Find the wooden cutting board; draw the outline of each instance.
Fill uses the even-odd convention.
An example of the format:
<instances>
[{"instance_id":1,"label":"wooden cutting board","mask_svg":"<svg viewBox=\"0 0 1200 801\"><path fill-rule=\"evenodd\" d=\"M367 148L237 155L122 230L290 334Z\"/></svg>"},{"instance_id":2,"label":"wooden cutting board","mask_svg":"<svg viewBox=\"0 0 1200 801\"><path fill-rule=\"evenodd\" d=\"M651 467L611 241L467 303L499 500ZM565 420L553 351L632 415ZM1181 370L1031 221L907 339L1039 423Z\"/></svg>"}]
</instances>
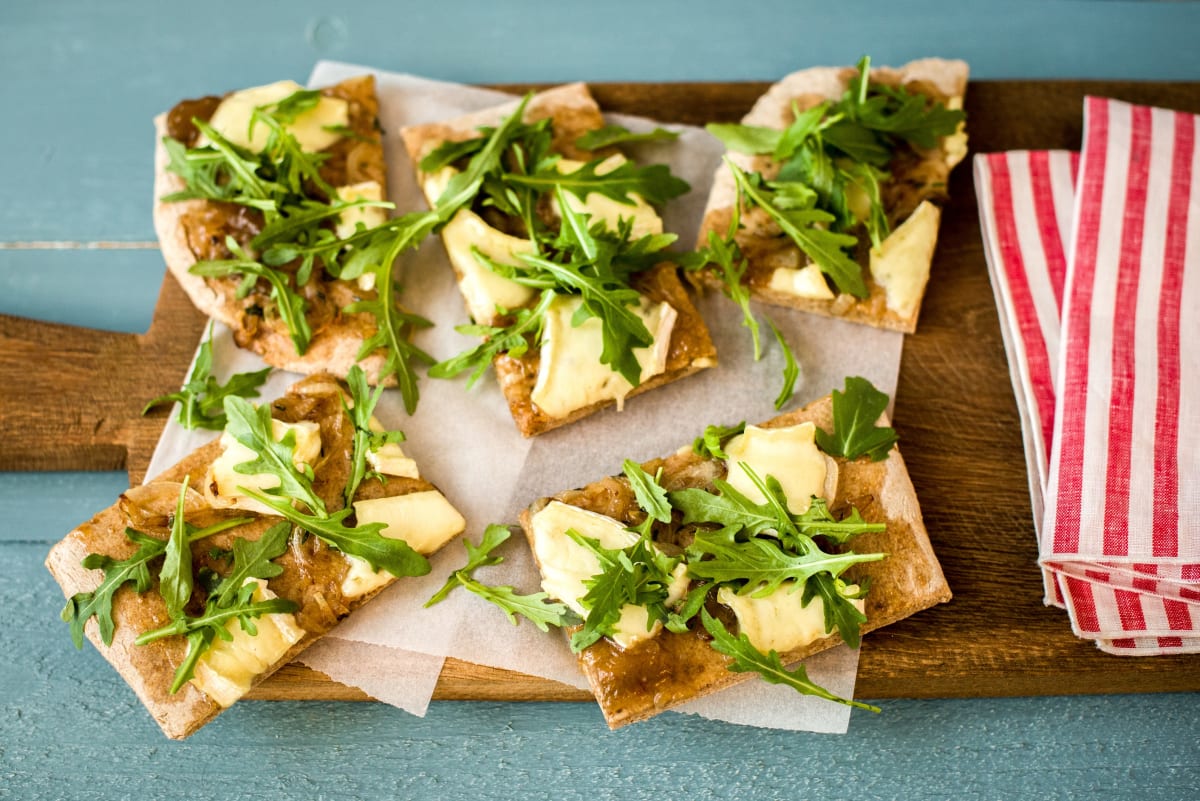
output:
<instances>
[{"instance_id":1,"label":"wooden cutting board","mask_svg":"<svg viewBox=\"0 0 1200 801\"><path fill-rule=\"evenodd\" d=\"M955 596L953 601L870 635L863 643L856 695L864 698L993 696L1200 690L1200 657L1111 657L1071 634L1066 614L1043 605L1019 424L979 234L977 208L969 161L956 170L918 333L906 339L895 406L895 424L933 542ZM142 335L103 332L0 315L0 470L129 470L131 483L140 482L167 414L141 417L144 401L175 390L181 382L205 323L171 277L165 278L150 329ZM1022 81L973 83L966 102L972 151L1080 147L1082 97L1088 93L1200 112L1200 85L1192 83ZM738 120L767 86L761 83L629 84L595 84L593 90L603 108L682 123ZM438 699L585 700L587 693L549 681L449 659L433 696ZM298 665L286 667L252 693L259 699L365 699L366 695Z\"/></svg>"}]
</instances>

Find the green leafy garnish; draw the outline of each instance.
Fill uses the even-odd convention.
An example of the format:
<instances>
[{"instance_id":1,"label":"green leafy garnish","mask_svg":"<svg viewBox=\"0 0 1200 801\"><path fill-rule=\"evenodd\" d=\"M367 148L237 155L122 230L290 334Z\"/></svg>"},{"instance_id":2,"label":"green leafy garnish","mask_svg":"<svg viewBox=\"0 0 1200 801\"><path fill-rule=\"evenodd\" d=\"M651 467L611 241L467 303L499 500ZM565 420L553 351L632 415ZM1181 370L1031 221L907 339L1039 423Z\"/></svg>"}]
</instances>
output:
<instances>
[{"instance_id":1,"label":"green leafy garnish","mask_svg":"<svg viewBox=\"0 0 1200 801\"><path fill-rule=\"evenodd\" d=\"M426 609L445 599L452 590L460 586L501 609L515 626L518 622L518 616L528 619L542 631L548 631L549 626L562 627L573 617L565 605L549 601L547 593L543 592L527 595L518 594L512 586L488 586L473 577L477 568L503 563L503 557L492 555L492 551L510 538L511 532L507 526L492 524L487 527L478 547L464 537L463 542L469 559L466 564L452 573L443 586L425 604Z\"/></svg>"},{"instance_id":2,"label":"green leafy garnish","mask_svg":"<svg viewBox=\"0 0 1200 801\"><path fill-rule=\"evenodd\" d=\"M743 281L749 265L736 241L735 235L740 226L740 204L734 204L729 226L723 238L710 229L707 234L707 245L684 265L690 269L698 269L710 264L721 281L723 294L738 306L742 314L742 325L749 330L753 344L754 361L761 359L761 339L760 326L750 307L751 295L749 285Z\"/></svg>"},{"instance_id":3,"label":"green leafy garnish","mask_svg":"<svg viewBox=\"0 0 1200 801\"><path fill-rule=\"evenodd\" d=\"M188 534L188 526L184 517L185 500L190 477L186 477L181 484L175 513L172 518L170 534L164 550L165 555L159 576L159 591L164 600L169 615L173 618L179 617L190 600L193 590L192 556Z\"/></svg>"},{"instance_id":4,"label":"green leafy garnish","mask_svg":"<svg viewBox=\"0 0 1200 801\"><path fill-rule=\"evenodd\" d=\"M279 486L268 490L274 497L300 501L316 514L325 516L326 506L312 486L313 475L311 466L304 464L299 468L294 464L295 432L289 429L281 439L275 440L270 406L265 404L256 408L243 398L229 397L225 401L225 409L228 420L225 432L255 453L254 459L234 466L234 471L245 475L264 474L273 475L281 481Z\"/></svg>"},{"instance_id":5,"label":"green leafy garnish","mask_svg":"<svg viewBox=\"0 0 1200 801\"><path fill-rule=\"evenodd\" d=\"M379 472L367 470L367 453L378 451L384 444L403 442L406 436L400 431L373 431L369 423L384 389L381 385L372 392L367 383L365 374L359 366L355 365L348 371L347 382L352 400L349 405L343 403L343 407L354 428L350 473L343 493L346 507L351 505L362 481L370 477L383 478Z\"/></svg>"},{"instance_id":6,"label":"green leafy garnish","mask_svg":"<svg viewBox=\"0 0 1200 801\"><path fill-rule=\"evenodd\" d=\"M510 174L508 180L518 185L532 187L550 191L559 188L569 191L583 199L594 192L621 203L633 205L634 201L631 195L638 195L651 205L660 205L687 192L690 188L687 183L672 175L667 165L658 164L642 167L631 161L623 162L615 168L602 173L597 171L603 160L595 160L586 163L573 172L563 173L553 166L531 175Z\"/></svg>"},{"instance_id":7,"label":"green leafy garnish","mask_svg":"<svg viewBox=\"0 0 1200 801\"><path fill-rule=\"evenodd\" d=\"M431 569L428 560L409 546L404 540L386 537L381 534L384 523L372 523L349 527L343 523L353 512L353 507L348 507L331 514L308 514L297 509L286 499L239 486L237 490L269 506L275 513L344 553L365 560L374 571L385 570L397 577L426 575Z\"/></svg>"},{"instance_id":8,"label":"green leafy garnish","mask_svg":"<svg viewBox=\"0 0 1200 801\"><path fill-rule=\"evenodd\" d=\"M74 594L67 602L61 614L62 621L70 623L72 639L77 649L82 647L85 623L92 617L96 617L101 638L105 645L111 645L115 628L112 612L113 597L118 589L126 583L132 583L135 593L144 593L152 587L152 576L149 563L164 554L168 542L129 528L125 528L125 536L138 547L134 554L120 561L101 554L90 554L81 561L85 569L104 571L104 579L95 590ZM250 522L251 518L238 518L225 521L200 529L188 527L187 540L191 543L226 530Z\"/></svg>"},{"instance_id":9,"label":"green leafy garnish","mask_svg":"<svg viewBox=\"0 0 1200 801\"><path fill-rule=\"evenodd\" d=\"M865 454L873 461L880 461L887 458L888 453L899 439L893 427L876 426L879 416L887 409L888 396L874 387L867 379L860 377L846 377L844 392L832 391L832 403L834 430L832 434L818 428L815 434L817 445L827 453L853 459Z\"/></svg>"},{"instance_id":10,"label":"green leafy garnish","mask_svg":"<svg viewBox=\"0 0 1200 801\"><path fill-rule=\"evenodd\" d=\"M607 549L596 540L585 537L569 528L565 535L596 556L602 572L582 582L587 590L579 603L587 612L583 625L571 636L571 648L577 652L586 648L603 636L612 634L616 623L620 620L622 608L628 604L647 607L648 612L647 625L649 629L656 620L665 622L668 616L666 605L669 587L674 580L673 572L681 560L677 557L670 557L658 550L645 533L626 549Z\"/></svg>"},{"instance_id":11,"label":"green leafy garnish","mask_svg":"<svg viewBox=\"0 0 1200 801\"><path fill-rule=\"evenodd\" d=\"M776 409L780 411L792 396L795 390L795 385L799 375L799 367L794 354L783 335L774 322L769 319L767 321L783 353L785 361L783 372L783 383L781 390L774 403Z\"/></svg>"},{"instance_id":12,"label":"green leafy garnish","mask_svg":"<svg viewBox=\"0 0 1200 801\"><path fill-rule=\"evenodd\" d=\"M599 129L589 131L576 139L575 146L583 150L594 150L618 144L652 142L674 141L678 139L680 133L659 127L649 132L635 133L620 125L607 125Z\"/></svg>"},{"instance_id":13,"label":"green leafy garnish","mask_svg":"<svg viewBox=\"0 0 1200 801\"><path fill-rule=\"evenodd\" d=\"M701 610L701 619L705 628L713 638L711 647L732 659L728 669L733 672L757 672L762 679L770 683L788 686L801 693L879 713L878 707L838 696L819 686L809 679L804 665L798 665L791 671L784 666L778 653L773 650L765 654L753 646L744 633L735 638L718 619L712 616L705 610Z\"/></svg>"},{"instance_id":14,"label":"green leafy garnish","mask_svg":"<svg viewBox=\"0 0 1200 801\"><path fill-rule=\"evenodd\" d=\"M143 645L168 636L185 636L188 641L188 650L184 660L177 669L170 690L174 694L193 677L196 663L216 637L231 641L232 635L225 626L230 620L237 620L244 631L254 636L258 632L253 619L263 615L294 612L298 607L294 601L278 597L254 602L253 595L258 586L256 579L273 577L282 573L282 568L271 561L286 551L291 527L284 522L268 528L257 541L248 541L242 538L235 539L232 556L233 564L230 574L220 579L210 592L203 613L195 618L180 611L171 613L172 622L167 625L144 633L134 640L136 645Z\"/></svg>"},{"instance_id":15,"label":"green leafy garnish","mask_svg":"<svg viewBox=\"0 0 1200 801\"><path fill-rule=\"evenodd\" d=\"M733 437L743 433L746 425L744 420L732 426L712 425L707 426L702 435L694 440L692 450L698 455L720 460L728 459L728 455L723 449L724 443Z\"/></svg>"},{"instance_id":16,"label":"green leafy garnish","mask_svg":"<svg viewBox=\"0 0 1200 801\"><path fill-rule=\"evenodd\" d=\"M733 174L742 197L752 204L762 209L799 248L810 257L841 291L863 299L868 295L860 267L844 250L857 244L855 237L830 230L827 225L835 219L832 214L816 207L814 197L803 203L797 203L796 194L788 192L784 184L767 185L757 173L747 173L726 158L726 162Z\"/></svg>"},{"instance_id":17,"label":"green leafy garnish","mask_svg":"<svg viewBox=\"0 0 1200 801\"><path fill-rule=\"evenodd\" d=\"M211 375L212 363L212 323L210 323L207 336L200 346L193 366L180 390L151 400L142 410L142 415L159 405L177 402L181 405L177 420L187 429L201 429L220 430L225 427L226 419L223 408L224 398L229 395L244 397L257 396L259 387L264 383L272 368L266 368L260 371L234 374L224 385Z\"/></svg>"}]
</instances>

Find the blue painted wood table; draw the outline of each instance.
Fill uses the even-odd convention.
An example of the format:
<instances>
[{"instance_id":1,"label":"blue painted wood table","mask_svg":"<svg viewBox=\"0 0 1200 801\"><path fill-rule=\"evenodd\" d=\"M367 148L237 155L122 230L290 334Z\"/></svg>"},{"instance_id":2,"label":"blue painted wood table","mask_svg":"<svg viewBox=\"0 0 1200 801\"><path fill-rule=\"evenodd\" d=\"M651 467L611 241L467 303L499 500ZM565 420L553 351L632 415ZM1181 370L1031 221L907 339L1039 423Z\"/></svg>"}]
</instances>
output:
<instances>
[{"instance_id":1,"label":"blue painted wood table","mask_svg":"<svg viewBox=\"0 0 1200 801\"><path fill-rule=\"evenodd\" d=\"M997 691L995 664L977 663L985 697L941 699L909 680L910 697L886 701L883 715L854 712L849 735L833 736L766 731L670 715L610 734L593 703L436 701L422 720L381 704L326 701L245 702L185 743L167 742L121 681L92 649L76 653L57 618L61 597L41 564L49 545L127 487L123 452L89 454L108 470L72 473L72 454L28 454L5 421L16 414L11 386L0 409L0 512L0 609L0 798L496 798L1117 798L1182 799L1200 796L1200 695L1196 691L1038 696L1040 675L1025 676L1011 692ZM816 3L763 0L743 9L715 2L574 4L537 2L428 4L364 0L345 10L311 0L276 5L224 2L166 9L159 3L61 1L0 7L0 162L6 190L0 204L0 314L116 332L143 332L149 325L164 274L150 224L149 118L178 99L288 77L302 81L317 58L335 58L442 79L485 84L571 80L638 82L770 80L805 64L853 62L862 51L884 64L930 54L968 59L975 78L1100 78L1197 81L1200 4L1134 2L923 2L892 8L865 2ZM1124 690L1196 688L1197 662L1179 661L1171 673L1133 663L1121 676L1082 676L1081 683ZM902 377L899 418L920 377ZM1027 146L1039 145L1037 118L1028 120ZM882 695L903 696L877 672ZM1038 610L1065 630L1066 618ZM17 453L39 472L22 472Z\"/></svg>"}]
</instances>

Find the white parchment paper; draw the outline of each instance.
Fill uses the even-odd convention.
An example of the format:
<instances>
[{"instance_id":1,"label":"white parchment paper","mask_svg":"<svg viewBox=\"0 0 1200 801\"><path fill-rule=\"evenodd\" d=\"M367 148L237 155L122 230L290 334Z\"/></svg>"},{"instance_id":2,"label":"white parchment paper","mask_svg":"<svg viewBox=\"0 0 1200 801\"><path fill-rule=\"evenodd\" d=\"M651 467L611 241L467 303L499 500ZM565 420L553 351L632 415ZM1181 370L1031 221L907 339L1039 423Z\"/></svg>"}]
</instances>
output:
<instances>
[{"instance_id":1,"label":"white parchment paper","mask_svg":"<svg viewBox=\"0 0 1200 801\"><path fill-rule=\"evenodd\" d=\"M519 510L538 498L618 472L624 458L643 460L666 454L691 441L708 423L762 422L778 413L772 405L782 383L783 356L764 325L764 358L755 363L749 336L734 305L714 292L698 301L717 348L720 366L630 400L623 411L609 410L528 441L518 434L499 389L490 376L467 392L464 381L422 379L419 409L407 418L397 392L385 393L376 414L386 426L406 431L405 450L467 518L467 535L476 541L488 523L515 522ZM430 576L399 581L329 634L304 660L335 679L416 714L423 714L444 656L514 670L580 687L587 686L562 635L541 632L528 623L511 627L501 612L463 591L428 610L422 605L466 555L457 541L433 557ZM791 408L840 388L846 375L864 375L885 393L894 394L903 340L902 335L782 309L764 307L795 351L802 371ZM310 85L327 85L368 71L376 74L389 175L389 196L401 212L425 204L397 131L400 127L454 117L512 99L501 93L333 62L320 62L310 76ZM684 707L681 711L743 724L823 732L845 732L849 719L848 707L801 696L788 689L752 681ZM475 343L452 329L468 319L441 243L433 238L404 260L404 304L436 324L418 336L416 343L441 360ZM700 128L677 127L682 136L674 143L641 145L632 155L639 160L666 163L693 187L689 194L671 204L664 215L665 229L679 234L682 249L693 246L712 176L720 161L721 145ZM481 580L534 592L539 575L519 534L503 546L504 563L480 572ZM810 677L839 695L852 696L858 654L843 646L806 661ZM155 475L213 435L186 431L173 422L167 425L147 475ZM258 358L235 348L227 331L218 326L214 347L215 372L221 377L262 366ZM266 398L282 393L297 377L276 371L262 395ZM634 130L652 128L651 121L613 115L609 118Z\"/></svg>"}]
</instances>

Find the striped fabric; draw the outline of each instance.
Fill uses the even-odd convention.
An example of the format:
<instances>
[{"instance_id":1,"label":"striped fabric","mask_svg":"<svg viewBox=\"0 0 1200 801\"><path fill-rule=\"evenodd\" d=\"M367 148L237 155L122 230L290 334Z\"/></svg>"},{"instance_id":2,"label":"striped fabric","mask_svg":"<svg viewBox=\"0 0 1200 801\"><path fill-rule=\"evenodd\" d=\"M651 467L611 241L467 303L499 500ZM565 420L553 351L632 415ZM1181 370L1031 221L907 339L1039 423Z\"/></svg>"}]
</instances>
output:
<instances>
[{"instance_id":1,"label":"striped fabric","mask_svg":"<svg viewBox=\"0 0 1200 801\"><path fill-rule=\"evenodd\" d=\"M1200 159L1195 116L1097 98L1086 98L1084 152L1018 152L976 155L975 173L985 247L1022 424L1047 602L1068 609L1074 631L1114 654L1200 653Z\"/></svg>"}]
</instances>

